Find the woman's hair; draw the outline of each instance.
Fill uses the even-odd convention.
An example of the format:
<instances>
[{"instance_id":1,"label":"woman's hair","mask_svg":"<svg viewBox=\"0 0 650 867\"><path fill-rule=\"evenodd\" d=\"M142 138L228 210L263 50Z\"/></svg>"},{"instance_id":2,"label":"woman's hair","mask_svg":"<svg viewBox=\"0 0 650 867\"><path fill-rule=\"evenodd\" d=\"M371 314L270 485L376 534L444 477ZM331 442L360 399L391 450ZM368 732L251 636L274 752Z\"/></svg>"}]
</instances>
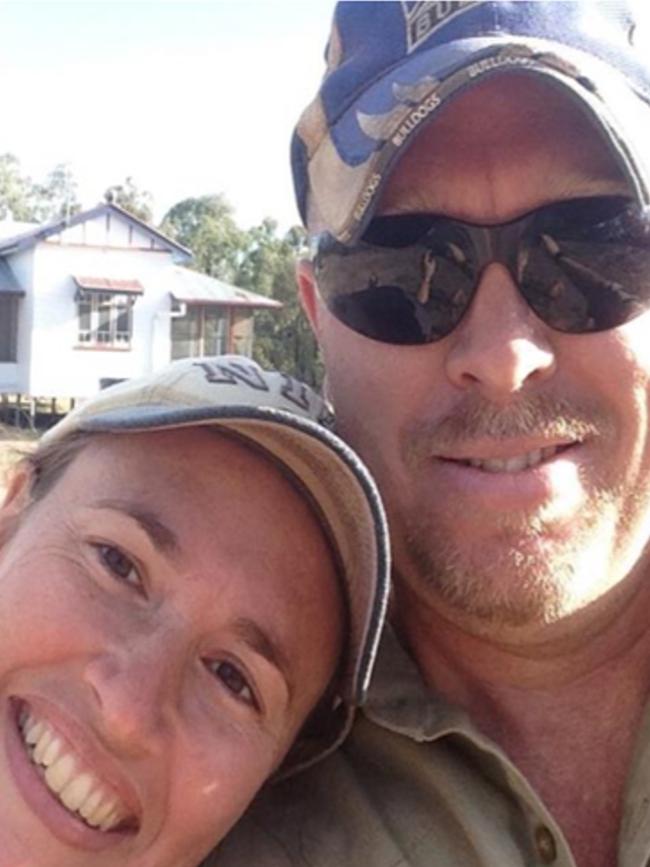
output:
<instances>
[{"instance_id":1,"label":"woman's hair","mask_svg":"<svg viewBox=\"0 0 650 867\"><path fill-rule=\"evenodd\" d=\"M71 434L63 440L50 443L40 444L31 452L24 452L16 468L25 467L30 471L29 492L30 500L34 502L40 500L48 493L85 446L93 435L85 432L76 432Z\"/></svg>"}]
</instances>

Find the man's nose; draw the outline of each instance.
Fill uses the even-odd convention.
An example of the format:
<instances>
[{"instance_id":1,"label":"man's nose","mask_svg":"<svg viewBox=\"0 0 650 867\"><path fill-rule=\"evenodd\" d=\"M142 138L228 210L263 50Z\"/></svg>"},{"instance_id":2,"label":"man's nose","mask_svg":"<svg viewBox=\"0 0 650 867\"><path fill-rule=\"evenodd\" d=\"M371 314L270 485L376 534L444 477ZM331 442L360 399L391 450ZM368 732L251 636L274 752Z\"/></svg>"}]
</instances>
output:
<instances>
[{"instance_id":1,"label":"man's nose","mask_svg":"<svg viewBox=\"0 0 650 867\"><path fill-rule=\"evenodd\" d=\"M106 739L123 752L137 756L155 751L156 745L177 700L180 689L180 673L171 661L171 649L158 642L145 639L128 647L102 653L88 662L83 676L96 701L96 711Z\"/></svg>"},{"instance_id":2,"label":"man's nose","mask_svg":"<svg viewBox=\"0 0 650 867\"><path fill-rule=\"evenodd\" d=\"M485 268L470 308L457 328L451 335L446 361L447 374L451 382L459 388L478 390L487 400L505 400L528 385L545 380L553 374L557 363L548 328L538 319L522 297L508 270L497 262Z\"/></svg>"}]
</instances>

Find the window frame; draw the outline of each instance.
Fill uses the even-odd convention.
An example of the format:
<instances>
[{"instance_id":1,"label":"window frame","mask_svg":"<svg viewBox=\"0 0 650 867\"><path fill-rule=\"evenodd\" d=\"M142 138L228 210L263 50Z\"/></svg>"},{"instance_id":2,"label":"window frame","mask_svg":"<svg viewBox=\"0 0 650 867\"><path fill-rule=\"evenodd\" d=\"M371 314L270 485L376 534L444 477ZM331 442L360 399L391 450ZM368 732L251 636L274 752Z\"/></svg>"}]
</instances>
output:
<instances>
[{"instance_id":1,"label":"window frame","mask_svg":"<svg viewBox=\"0 0 650 867\"><path fill-rule=\"evenodd\" d=\"M22 295L18 293L8 292L0 292L0 319L8 324L6 336L7 338L6 343L3 342L3 335L0 330L0 364L13 364L17 363L18 344L18 337L19 303ZM3 309L5 304L7 309ZM6 348L6 352L2 350Z\"/></svg>"},{"instance_id":2,"label":"window frame","mask_svg":"<svg viewBox=\"0 0 650 867\"><path fill-rule=\"evenodd\" d=\"M78 332L77 330L78 348L121 350L128 350L132 349L133 333L133 308L136 298L129 293L101 290L80 289L76 296Z\"/></svg>"},{"instance_id":3,"label":"window frame","mask_svg":"<svg viewBox=\"0 0 650 867\"><path fill-rule=\"evenodd\" d=\"M225 305L203 304L191 304L187 303L185 316L175 316L171 319L170 336L170 354L171 360L224 354L231 351L232 319L232 309ZM217 335L218 344L206 347L206 341L213 339L213 335L206 334L206 322L208 318L220 319L224 327L220 329L221 333ZM198 327L195 336L175 338L174 331L185 320L186 324L190 325L190 318L196 318ZM182 343L189 345L193 355L180 355L175 353L175 347ZM211 318L209 314L214 314Z\"/></svg>"}]
</instances>

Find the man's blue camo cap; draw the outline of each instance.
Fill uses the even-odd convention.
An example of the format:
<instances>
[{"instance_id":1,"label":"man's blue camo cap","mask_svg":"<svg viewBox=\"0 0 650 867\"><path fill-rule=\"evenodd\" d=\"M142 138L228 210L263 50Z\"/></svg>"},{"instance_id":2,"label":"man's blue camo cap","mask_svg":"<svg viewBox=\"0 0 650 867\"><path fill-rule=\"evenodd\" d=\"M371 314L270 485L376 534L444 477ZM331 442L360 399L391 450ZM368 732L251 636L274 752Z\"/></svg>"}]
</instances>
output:
<instances>
[{"instance_id":1,"label":"man's blue camo cap","mask_svg":"<svg viewBox=\"0 0 650 867\"><path fill-rule=\"evenodd\" d=\"M291 159L297 202L303 221L311 228L329 233L345 244L357 240L370 220L385 182L398 159L416 135L455 95L490 76L512 71L539 76L564 89L601 130L642 205L650 203L650 20L650 12L645 12L642 3L548 0L493 2L344 2L337 4L326 52L326 71L317 96L302 114L293 137Z\"/></svg>"}]
</instances>

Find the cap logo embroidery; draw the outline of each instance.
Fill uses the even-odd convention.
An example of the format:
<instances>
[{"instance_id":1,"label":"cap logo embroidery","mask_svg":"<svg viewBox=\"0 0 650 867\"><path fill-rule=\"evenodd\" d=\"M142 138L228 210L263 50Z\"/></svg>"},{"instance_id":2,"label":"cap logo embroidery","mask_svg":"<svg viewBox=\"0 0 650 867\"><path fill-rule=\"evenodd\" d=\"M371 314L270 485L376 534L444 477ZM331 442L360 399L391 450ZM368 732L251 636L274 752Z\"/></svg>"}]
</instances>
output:
<instances>
[{"instance_id":1,"label":"cap logo embroidery","mask_svg":"<svg viewBox=\"0 0 650 867\"><path fill-rule=\"evenodd\" d=\"M235 385L239 383L246 385L254 389L267 392L270 390L259 369L255 365L247 366L237 362L219 363L204 361L194 363L193 366L202 368L207 382L211 383Z\"/></svg>"},{"instance_id":2,"label":"cap logo embroidery","mask_svg":"<svg viewBox=\"0 0 650 867\"><path fill-rule=\"evenodd\" d=\"M523 66L538 65L538 58L536 58L531 49L519 46L513 46L500 51L495 55L484 58L470 65L467 70L468 77L472 79L489 71L507 66Z\"/></svg>"},{"instance_id":3,"label":"cap logo embroidery","mask_svg":"<svg viewBox=\"0 0 650 867\"><path fill-rule=\"evenodd\" d=\"M309 399L309 391L305 385L287 374L283 374L283 384L280 390L281 395L286 399L298 407L306 411L310 411L311 407Z\"/></svg>"},{"instance_id":4,"label":"cap logo embroidery","mask_svg":"<svg viewBox=\"0 0 650 867\"><path fill-rule=\"evenodd\" d=\"M309 388L304 384L287 374L282 374L283 385L280 390L280 394L289 402L293 404L298 408L316 416L319 423L327 427L333 428L334 417L325 403Z\"/></svg>"},{"instance_id":5,"label":"cap logo embroidery","mask_svg":"<svg viewBox=\"0 0 650 867\"><path fill-rule=\"evenodd\" d=\"M408 2L402 0L401 4L405 21L407 45L407 54L412 53L440 27L472 7L478 5L477 0L438 0L426 0L426 2Z\"/></svg>"},{"instance_id":6,"label":"cap logo embroidery","mask_svg":"<svg viewBox=\"0 0 650 867\"><path fill-rule=\"evenodd\" d=\"M433 92L415 109L411 112L392 138L394 146L400 146L416 127L418 127L428 116L433 111L441 104L441 98L437 93Z\"/></svg>"},{"instance_id":7,"label":"cap logo embroidery","mask_svg":"<svg viewBox=\"0 0 650 867\"><path fill-rule=\"evenodd\" d=\"M368 114L357 110L357 120L362 131L369 137L381 143L392 137L397 126L405 120L404 127L400 129L401 134L406 137L408 128L414 126L439 104L440 100L432 92L438 86L438 81L429 74L411 85L394 82L392 86L392 92L398 104L389 111L381 114Z\"/></svg>"},{"instance_id":8,"label":"cap logo embroidery","mask_svg":"<svg viewBox=\"0 0 650 867\"><path fill-rule=\"evenodd\" d=\"M237 361L205 361L194 362L192 366L201 368L208 383L220 385L246 386L256 391L272 392L272 387L256 364L247 365L246 363ZM282 374L279 395L299 410L308 413L324 426L332 427L333 417L325 403L303 383L286 374Z\"/></svg>"},{"instance_id":9,"label":"cap logo embroidery","mask_svg":"<svg viewBox=\"0 0 650 867\"><path fill-rule=\"evenodd\" d=\"M370 178L366 186L354 211L354 216L355 220L360 221L371 202L375 193L379 187L381 180L381 174L375 172Z\"/></svg>"}]
</instances>

